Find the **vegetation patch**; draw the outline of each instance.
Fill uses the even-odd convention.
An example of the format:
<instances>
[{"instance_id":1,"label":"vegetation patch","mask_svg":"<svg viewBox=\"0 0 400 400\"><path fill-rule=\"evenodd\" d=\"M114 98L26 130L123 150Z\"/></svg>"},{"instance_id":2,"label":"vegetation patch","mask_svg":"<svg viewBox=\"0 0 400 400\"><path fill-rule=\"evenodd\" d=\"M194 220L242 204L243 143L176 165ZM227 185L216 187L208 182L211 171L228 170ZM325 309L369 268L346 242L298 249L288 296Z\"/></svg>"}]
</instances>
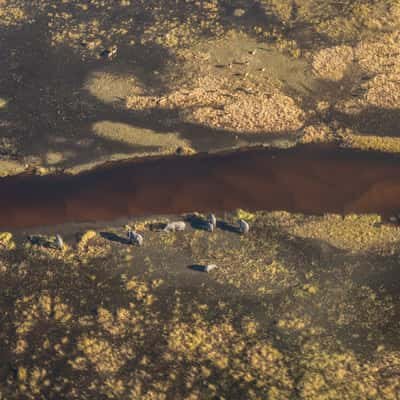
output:
<instances>
[{"instance_id":1,"label":"vegetation patch","mask_svg":"<svg viewBox=\"0 0 400 400\"><path fill-rule=\"evenodd\" d=\"M15 243L13 239L13 234L9 232L4 232L0 233L0 248L4 250L14 250L16 247Z\"/></svg>"},{"instance_id":2,"label":"vegetation patch","mask_svg":"<svg viewBox=\"0 0 400 400\"><path fill-rule=\"evenodd\" d=\"M335 47L323 49L314 55L312 65L314 74L323 79L328 79L334 81L338 81L342 79L346 71L353 61L354 57L354 51L352 47L348 46L337 46Z\"/></svg>"},{"instance_id":3,"label":"vegetation patch","mask_svg":"<svg viewBox=\"0 0 400 400\"><path fill-rule=\"evenodd\" d=\"M343 145L348 147L355 148L368 151L369 150L380 151L388 153L400 153L400 138L392 137L383 137L368 135L359 135L352 133L347 132L341 136Z\"/></svg>"},{"instance_id":4,"label":"vegetation patch","mask_svg":"<svg viewBox=\"0 0 400 400\"><path fill-rule=\"evenodd\" d=\"M393 399L399 390L398 293L397 267L398 249L395 244L397 227L376 227L380 220L377 216L314 217L285 213L250 213L240 210L236 213L217 216L220 223L213 233L190 227L184 232L166 234L147 228L147 223L160 221L134 221L129 225L145 231L146 247L134 247L114 239L124 236L124 227L103 227L102 232L116 232L107 238L94 231L85 231L76 247L72 245L62 257L41 256L39 247L13 249L12 255L1 252L1 304L6 316L1 329L5 338L4 379L0 383L0 394L7 398L19 397L36 398L42 396L165 399L171 398L202 399L210 397L264 399L266 394L272 399L298 398L303 400L325 398ZM238 215L252 221L248 235L241 235L228 228L235 225ZM188 267L205 262L214 262L220 267L208 274ZM99 246L108 249L99 257Z\"/></svg>"}]
</instances>

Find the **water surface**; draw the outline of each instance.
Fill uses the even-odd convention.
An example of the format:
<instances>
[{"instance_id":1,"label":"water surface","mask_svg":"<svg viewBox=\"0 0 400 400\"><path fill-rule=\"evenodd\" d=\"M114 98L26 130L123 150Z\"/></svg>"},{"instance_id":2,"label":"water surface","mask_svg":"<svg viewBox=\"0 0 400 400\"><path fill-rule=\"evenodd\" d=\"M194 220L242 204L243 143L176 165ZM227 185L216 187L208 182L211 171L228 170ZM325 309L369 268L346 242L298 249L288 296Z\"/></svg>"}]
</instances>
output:
<instances>
[{"instance_id":1,"label":"water surface","mask_svg":"<svg viewBox=\"0 0 400 400\"><path fill-rule=\"evenodd\" d=\"M159 214L173 214L195 211L220 211L241 208L252 210L284 210L309 214L338 213L379 213L388 215L400 209L400 160L398 156L372 152L364 152L319 145L303 145L288 149L251 149L221 154L201 154L190 157L153 158L115 163L75 176L63 175L37 176L25 175L3 178L0 182L0 227L5 228L14 228L63 223L108 220L124 217L135 217Z\"/></svg>"}]
</instances>

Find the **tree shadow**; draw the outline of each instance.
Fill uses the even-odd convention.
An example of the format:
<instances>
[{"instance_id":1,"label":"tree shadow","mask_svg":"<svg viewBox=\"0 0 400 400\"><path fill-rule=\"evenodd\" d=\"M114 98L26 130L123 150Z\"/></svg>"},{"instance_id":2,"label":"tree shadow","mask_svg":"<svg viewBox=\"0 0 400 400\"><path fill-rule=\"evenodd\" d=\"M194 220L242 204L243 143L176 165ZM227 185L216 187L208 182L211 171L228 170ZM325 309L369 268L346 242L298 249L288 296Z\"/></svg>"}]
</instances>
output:
<instances>
[{"instance_id":1,"label":"tree shadow","mask_svg":"<svg viewBox=\"0 0 400 400\"><path fill-rule=\"evenodd\" d=\"M51 249L59 249L55 240L52 240L47 237L40 235L31 235L27 237L30 243L33 245Z\"/></svg>"},{"instance_id":2,"label":"tree shadow","mask_svg":"<svg viewBox=\"0 0 400 400\"><path fill-rule=\"evenodd\" d=\"M152 223L148 226L151 231L163 231L164 229L167 225L167 223L161 223L156 222L158 223Z\"/></svg>"},{"instance_id":3,"label":"tree shadow","mask_svg":"<svg viewBox=\"0 0 400 400\"><path fill-rule=\"evenodd\" d=\"M382 136L393 137L400 137L400 109L390 109L373 106L367 106L360 111L353 114L347 114L342 112L334 111L332 117L338 121L340 125L346 128L350 128L363 135L372 135L380 137Z\"/></svg>"},{"instance_id":4,"label":"tree shadow","mask_svg":"<svg viewBox=\"0 0 400 400\"><path fill-rule=\"evenodd\" d=\"M397 305L400 301L399 292L400 287L398 279L394 278L398 274L396 261L399 248L394 256L381 256L372 251L356 252L341 249L324 240L298 237L288 234L282 230L274 228L268 233L278 239L281 244L277 256L285 265L293 265L301 278L297 289L288 291L287 295L291 297L298 291L307 290L308 285L316 285L320 288L315 296L301 295L296 302L297 311L290 310L290 306L278 307L278 313L293 312L297 315L308 315L328 332L354 353L362 360L368 360L374 357L378 344L384 343L398 350L399 342L396 333L399 327L399 313ZM339 311L341 307L345 310L343 314ZM353 313L346 314L352 308ZM259 229L253 226L253 231ZM366 307L369 311L364 313Z\"/></svg>"},{"instance_id":5,"label":"tree shadow","mask_svg":"<svg viewBox=\"0 0 400 400\"><path fill-rule=\"evenodd\" d=\"M189 269L193 271L200 272L208 272L206 271L206 267L205 265L193 264L195 265L191 265L187 267Z\"/></svg>"},{"instance_id":6,"label":"tree shadow","mask_svg":"<svg viewBox=\"0 0 400 400\"><path fill-rule=\"evenodd\" d=\"M365 72L355 61L347 67L341 79L336 81L321 78L315 79L314 85L314 89L309 91L308 95L303 96L297 91L292 89L288 92L298 97L299 106L303 109L314 110L314 114L307 119L304 125L311 125L321 123L328 124L335 132L339 129L349 129L360 135L371 135L379 137L400 137L400 109L396 108L393 109L370 105L358 106L356 110L348 113L339 110L337 107L341 102L353 99L361 99L367 90L362 85L366 82L373 79L376 75ZM318 106L319 102L328 102L328 107L320 111Z\"/></svg>"},{"instance_id":7,"label":"tree shadow","mask_svg":"<svg viewBox=\"0 0 400 400\"><path fill-rule=\"evenodd\" d=\"M290 363L290 371L287 376L291 378L304 371L303 359L304 343L319 342L327 354L353 355L360 364L375 358L377 345L383 343L398 351L399 345L397 315L388 314L384 304L371 310L367 297L360 296L364 287L374 284L378 286L387 285L380 278L389 279L397 264L398 248L393 256L385 257L342 250L326 241L295 236L274 225L262 226L255 223L248 240L244 239L245 257L256 261L257 265L264 266L268 262L265 249L278 242L275 264L290 267L298 279L292 286L280 285L281 290L265 294L242 290L230 283L229 276L222 282L200 274L192 274L194 280L189 280L185 274L180 281L176 276L156 288L154 276L142 276L137 269L120 267L121 259L118 252L90 259L85 263L67 261L53 257L35 257L21 248L11 253L3 260L8 270L2 270L0 305L3 311L1 316L0 350L3 362L0 368L0 376L5 378L0 389L9 399L18 391L23 370L46 369L46 377L58 386L48 386L40 379L34 388L42 397L53 398L61 388L64 398L89 397L112 397L109 385L104 386L104 374L125 383L118 395L126 398L138 382L146 388L165 381L168 371L179 377L168 386L167 398L179 398L188 369L199 362L196 358L179 360L176 356L186 352L174 352L171 342L179 329L186 328L191 334L191 324L203 317L209 329L201 330L202 334L214 335L219 324L230 324L242 335L244 321L250 319L258 323L257 336L246 336L250 344L268 342ZM317 332L307 336L307 325L301 330L282 327L281 320L310 319ZM172 268L177 261L175 249L160 249L163 267ZM224 389L228 393L243 394L252 382L228 380L232 385ZM158 259L152 253L136 257L135 265L139 266ZM224 379L224 370L211 363L207 366L212 372L212 377ZM352 319L344 324L333 318L343 308ZM312 295L302 288L309 283L319 286L319 291ZM398 279L392 278L397 289L393 288L393 305L398 305ZM233 350L236 358L248 355L245 343L243 352ZM234 350L241 336L234 333L232 344ZM240 262L232 253L230 261L240 269ZM24 274L20 265L23 261L29 273ZM315 277L307 278L304 274L312 272ZM230 337L219 340L223 346ZM200 264L192 264L196 272ZM375 294L381 298L376 286ZM239 389L234 386L243 382ZM331 347L324 342L326 337Z\"/></svg>"},{"instance_id":8,"label":"tree shadow","mask_svg":"<svg viewBox=\"0 0 400 400\"><path fill-rule=\"evenodd\" d=\"M122 244L126 244L126 245L130 244L130 241L126 238L120 236L114 233L110 232L102 231L104 232L100 232L100 236L105 239L109 241L116 242Z\"/></svg>"},{"instance_id":9,"label":"tree shadow","mask_svg":"<svg viewBox=\"0 0 400 400\"><path fill-rule=\"evenodd\" d=\"M217 220L217 228L222 230L225 231L233 233L240 233L240 231L239 227L232 224L228 222L220 220Z\"/></svg>"},{"instance_id":10,"label":"tree shadow","mask_svg":"<svg viewBox=\"0 0 400 400\"><path fill-rule=\"evenodd\" d=\"M93 126L98 122L105 121L124 124L139 128L152 129L159 133L170 133L171 129L163 124L164 119L179 119L180 108L165 110L157 107L143 111L128 110L119 102L109 104L102 102L85 88L85 82L92 71L112 71L117 76L133 76L141 82L148 94L161 93L167 89L160 78L151 73L155 70L163 72L163 68L169 63L176 61L169 51L157 45L129 47L120 42L118 59L110 61L93 59L83 61L75 51L66 46L52 47L48 42L46 26L48 18L38 16L34 24L15 30L3 32L3 43L8 46L2 48L3 58L7 61L0 66L3 74L12 78L2 82L2 94L10 100L6 110L0 111L4 123L0 130L2 136L18 142L18 155L22 157L39 156L43 165L49 165L46 156L47 152L66 154L66 160L62 160L57 163L59 168L103 158L118 153L144 153L161 149L156 145L133 145L93 134ZM291 137L290 132L286 135L279 132L266 134L262 132L249 135L245 132L241 133L227 130L218 130L191 123L178 122L172 129L177 132L180 138L188 141L195 150L202 151L235 146L242 139L247 143L270 142L277 139L282 140Z\"/></svg>"},{"instance_id":11,"label":"tree shadow","mask_svg":"<svg viewBox=\"0 0 400 400\"><path fill-rule=\"evenodd\" d=\"M271 8L266 6L259 1L252 1L247 5L245 14L240 18L231 18L225 20L226 25L234 29L240 30L244 31L250 35L255 36L254 26L262 27L265 31L270 33L269 38L266 40L273 43L278 40L278 33L288 40L293 40L301 50L309 50L324 46L332 46L338 43L337 41L325 34L320 32L314 24L298 17L298 5L296 1L293 1L291 7L291 16L289 20L285 21ZM228 15L232 15L236 7L233 5L228 5L226 11Z\"/></svg>"},{"instance_id":12,"label":"tree shadow","mask_svg":"<svg viewBox=\"0 0 400 400\"><path fill-rule=\"evenodd\" d=\"M2 327L0 349L3 360L0 370L0 376L4 378L0 390L9 397L19 391L16 387L24 369L46 368L46 377L50 377L62 389L64 398L73 398L76 393L81 397L110 397L102 394L103 371L112 371L112 376L127 384L119 393L125 397L129 395L132 385L126 379L142 371L152 372L150 382L148 378L143 379L143 386L159 380L158 369L163 374L170 369L178 374L183 373L178 366L159 357L167 351L167 325L172 323L175 312L175 304L179 304L175 285L164 285L157 289L152 288L152 281L130 269L126 271L115 267L118 259L115 255L92 259L86 264L81 264L78 272L75 266L58 259L42 258L38 260L30 259L28 263L33 268L29 276L21 277L17 268L10 269L2 277L0 303L2 310L14 310L3 312L0 318ZM190 320L196 305L208 304L210 317L220 321L227 310L218 309L218 302L222 299L228 300L230 296L240 296L235 289L210 280L206 289L193 284L186 290L181 290L182 308L179 318ZM238 327L242 316L251 316L259 303L249 299L250 304L243 298L245 304L232 304ZM47 386L40 380L36 383L35 390L46 398L52 398L55 393L54 385ZM114 351L109 353L109 345L118 347L125 344L127 353L121 357ZM15 264L27 258L22 250L11 255ZM17 356L13 350L20 341L24 343ZM25 317L33 319L33 324L24 324ZM7 297L4 290L7 285L10 289L11 296ZM127 284L132 279L133 284L131 290ZM123 359L115 365L108 362ZM127 312L132 319L123 319ZM127 347L136 349L131 354ZM148 283L142 287L142 279ZM147 363L141 363L145 356ZM100 347L105 352L97 352ZM100 385L92 385L94 380ZM180 390L179 382L175 386ZM108 388L108 393L112 393L112 389ZM57 345L48 346L49 342Z\"/></svg>"},{"instance_id":13,"label":"tree shadow","mask_svg":"<svg viewBox=\"0 0 400 400\"><path fill-rule=\"evenodd\" d=\"M189 223L193 229L198 230L203 230L208 231L208 221L205 219L197 215L193 214L191 215L189 215L185 216L184 221Z\"/></svg>"},{"instance_id":14,"label":"tree shadow","mask_svg":"<svg viewBox=\"0 0 400 400\"><path fill-rule=\"evenodd\" d=\"M3 121L0 131L2 137L17 141L18 155L27 157L34 155L42 158L42 164L47 165L46 153L50 151L69 155L67 162L60 162L61 166L87 161L117 153L155 151L159 146L131 145L115 140L93 135L92 127L97 121L116 120L124 113L118 105L108 105L98 100L84 89L89 72L109 68L112 63L114 71L121 74L133 74L150 88L156 87L160 90L162 86L157 77L150 76L153 68L162 70L162 66L171 59L170 54L161 47L153 46L149 47L137 46L128 50L121 44L120 54L124 59L124 67L118 62L110 62L100 59L82 60L79 53L66 46L52 47L49 41L47 30L48 17L39 14L32 24L24 25L20 28L3 31L0 52L5 61L0 68L3 76L12 77L1 81L2 95L9 100L6 109L0 110L0 117ZM141 67L127 67L131 61L140 59L149 71ZM134 115L125 115L124 121L134 122Z\"/></svg>"},{"instance_id":15,"label":"tree shadow","mask_svg":"<svg viewBox=\"0 0 400 400\"><path fill-rule=\"evenodd\" d=\"M161 146L153 145L136 145L109 138L94 135L93 128L97 122L108 121L139 128L153 129L160 134L172 131L162 122L169 118L177 119L178 123L172 128L197 151L234 147L238 144L272 143L276 140L293 140L293 132L267 132L252 133L213 129L199 124L185 123L179 118L180 108L166 110L156 107L150 110L140 111L127 110L121 101L106 103L96 97L84 87L92 72L111 72L117 76L134 76L148 95L167 93L172 82L168 81L171 69L179 72L180 62L168 48L154 42L141 45L140 40L146 30L155 20L150 4L143 9L139 7L115 8L107 18L100 19L100 26L106 30L110 30L130 16L134 17L135 23L133 35L137 41L132 46L124 37L110 36L109 43L118 47L117 57L110 60L88 55L87 49L90 43L80 39L78 49L65 45L53 45L48 25L54 23L52 15L63 12L70 13L72 18L83 24L90 24L97 11L95 4L92 12L78 13L75 7L64 4L54 5L45 3L36 9L26 4L27 12L34 16L29 23L1 29L2 37L0 51L3 61L0 71L7 79L1 80L2 96L8 99L8 106L0 111L0 118L4 121L0 127L0 135L15 144L16 150L4 150L8 156L29 161L33 157L40 157L42 165L56 165L63 168L108 157L114 154L146 153L160 150ZM248 14L249 19L226 18L232 10L231 4L222 4L217 20L227 29L233 27L238 30L247 25L249 35L255 35L251 28L255 17L266 26L284 25L276 16L264 13L255 2ZM189 4L175 12L184 20L193 10ZM54 164L48 162L47 153L60 153L63 158ZM206 29L200 34L206 37L211 34ZM204 10L201 5L196 9L201 14ZM161 2L154 1L153 6Z\"/></svg>"},{"instance_id":16,"label":"tree shadow","mask_svg":"<svg viewBox=\"0 0 400 400\"><path fill-rule=\"evenodd\" d=\"M127 109L124 98L103 101L89 90L87 84L94 73L111 74L116 77L134 78L143 89L144 95L153 96L167 94L174 85L173 76L178 74L183 63L173 52L156 40L142 44L140 40L155 20L150 4L144 8L139 7L116 8L107 18L101 19L100 24L106 32L124 21L125 16L133 16L137 23L133 30L135 44L130 44L127 38L110 35L108 45L116 45L119 51L114 59L104 59L99 56L108 43L99 48L98 57L88 54L88 43L80 41L78 49L64 44L53 45L48 23L54 23L51 13L69 12L78 22L89 24L96 12L78 13L75 8L66 4L53 5L47 4L44 8L32 10L30 5L25 6L34 16L30 22L20 25L1 28L0 55L4 61L0 67L1 75L7 78L0 79L1 95L8 100L7 107L0 109L0 135L5 143L0 142L0 152L3 158L16 159L28 163L39 157L41 165L67 168L79 164L108 159L114 155L146 154L159 151L164 148L156 143L140 144L129 143L111 135L106 137L96 134L95 125L102 122L125 124L127 128L150 129L159 134L176 133L178 139L185 141L198 152L259 144L269 144L290 145L295 143L302 131L250 132L211 128L198 123L186 122L182 117L183 108L187 111L189 107L172 107L165 109L158 105L142 110ZM288 24L277 15L262 8L259 2L255 1L246 6L246 14L242 18L231 17L235 6L230 2L223 3L216 20L226 29L244 30L253 37L259 38L253 28L256 23L267 29L279 28L285 38L295 38L297 30L307 31L316 44L333 45L329 38L315 31L314 27L296 19L296 3L293 3L293 21ZM376 107L369 107L352 116L337 111L331 106L328 111L307 117L302 126L323 122L332 125L336 123L343 128L352 127L364 134L373 133L388 136L398 136L399 110L388 110ZM296 96L296 101L303 110L316 109L317 102L327 99L335 102L351 97L353 88L360 82L361 77L356 74L357 65L353 65L340 82L317 81L315 87L306 94L289 87L284 87L284 92ZM174 10L185 19L188 12L194 12L188 4L179 11L174 5ZM300 49L308 49L311 43L300 35L297 39ZM53 162L48 159L52 153L61 158ZM212 37L206 29L198 35L204 37ZM165 124L168 120L176 121L170 127ZM198 13L205 12L201 4ZM153 1L156 6L161 1Z\"/></svg>"}]
</instances>

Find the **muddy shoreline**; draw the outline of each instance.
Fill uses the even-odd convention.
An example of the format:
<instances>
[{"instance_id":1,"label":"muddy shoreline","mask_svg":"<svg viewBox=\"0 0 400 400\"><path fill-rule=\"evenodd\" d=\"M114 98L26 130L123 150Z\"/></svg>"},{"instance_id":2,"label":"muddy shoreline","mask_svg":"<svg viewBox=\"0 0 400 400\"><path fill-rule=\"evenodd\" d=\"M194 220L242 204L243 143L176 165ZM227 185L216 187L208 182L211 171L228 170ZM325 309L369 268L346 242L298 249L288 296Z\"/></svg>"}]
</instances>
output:
<instances>
[{"instance_id":1,"label":"muddy shoreline","mask_svg":"<svg viewBox=\"0 0 400 400\"><path fill-rule=\"evenodd\" d=\"M173 214L195 211L228 211L238 208L269 211L280 210L309 214L338 213L379 213L383 215L394 213L400 208L400 157L381 153L356 151L324 145L300 145L290 149L252 149L220 154L200 154L190 157L172 157L162 160L157 158L114 163L75 176L61 175L37 176L27 174L0 179L0 225L2 229L23 228L72 222L85 222L162 214Z\"/></svg>"}]
</instances>

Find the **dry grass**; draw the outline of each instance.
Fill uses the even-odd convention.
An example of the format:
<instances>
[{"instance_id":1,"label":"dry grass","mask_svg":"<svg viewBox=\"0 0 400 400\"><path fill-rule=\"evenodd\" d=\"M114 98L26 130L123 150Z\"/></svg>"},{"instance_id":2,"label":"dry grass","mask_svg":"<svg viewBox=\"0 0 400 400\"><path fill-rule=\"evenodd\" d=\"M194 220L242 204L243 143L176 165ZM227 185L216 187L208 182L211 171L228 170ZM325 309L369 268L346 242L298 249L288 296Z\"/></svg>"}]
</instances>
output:
<instances>
[{"instance_id":1,"label":"dry grass","mask_svg":"<svg viewBox=\"0 0 400 400\"><path fill-rule=\"evenodd\" d=\"M253 93L245 90L235 91L229 88L227 80L215 77L203 77L197 79L194 87L185 87L161 97L137 96L130 96L127 101L127 107L131 109L151 112L155 107L167 110L179 110L181 118L185 121L200 124L211 128L250 133L287 132L299 129L303 125L304 113L296 104L294 100L275 89L270 88L270 94Z\"/></svg>"},{"instance_id":2,"label":"dry grass","mask_svg":"<svg viewBox=\"0 0 400 400\"><path fill-rule=\"evenodd\" d=\"M15 249L16 246L14 241L12 233L8 232L3 232L1 233L0 234L0 249L9 251Z\"/></svg>"},{"instance_id":3,"label":"dry grass","mask_svg":"<svg viewBox=\"0 0 400 400\"><path fill-rule=\"evenodd\" d=\"M10 27L22 24L28 21L29 15L25 12L24 7L19 6L14 4L15 2L11 0L0 0L0 27Z\"/></svg>"},{"instance_id":4,"label":"dry grass","mask_svg":"<svg viewBox=\"0 0 400 400\"><path fill-rule=\"evenodd\" d=\"M302 126L304 115L302 111L291 98L280 93L274 93L270 95L239 95L235 100L223 106L223 113L213 108L199 108L193 114L193 120L207 126L218 129L226 129L239 132L257 133L280 132L285 132L297 130Z\"/></svg>"},{"instance_id":5,"label":"dry grass","mask_svg":"<svg viewBox=\"0 0 400 400\"><path fill-rule=\"evenodd\" d=\"M332 130L325 124L321 124L317 125L312 125L305 127L302 131L302 135L299 142L306 144L307 143L322 143L331 142L334 138Z\"/></svg>"},{"instance_id":6,"label":"dry grass","mask_svg":"<svg viewBox=\"0 0 400 400\"><path fill-rule=\"evenodd\" d=\"M219 3L214 1L194 2L181 1L174 7L167 1L128 1L96 0L89 5L78 2L71 2L68 10L64 10L55 3L43 1L43 5L47 3L49 11L48 16L52 18L49 24L53 46L67 45L79 51L79 42L87 43L87 54L95 55L103 47L122 40L132 45L138 45L156 44L172 48L176 48L193 43L200 34L204 33L216 35L223 33L223 28L219 21ZM144 25L142 34L138 38L133 27L142 24L141 15L138 10L148 13L153 19L152 23ZM108 18L103 16L111 16L118 12L118 24L110 24ZM81 18L86 15L90 17Z\"/></svg>"},{"instance_id":7,"label":"dry grass","mask_svg":"<svg viewBox=\"0 0 400 400\"><path fill-rule=\"evenodd\" d=\"M399 45L400 31L396 29L394 32L383 34L379 37L379 40L369 40L361 41L355 48L355 55L361 68L366 71L377 74L388 73L398 70L400 58L399 51Z\"/></svg>"},{"instance_id":8,"label":"dry grass","mask_svg":"<svg viewBox=\"0 0 400 400\"><path fill-rule=\"evenodd\" d=\"M312 65L314 74L321 79L328 79L334 81L338 81L342 79L346 71L354 58L354 51L352 47L348 46L337 46L335 47L322 49L314 55Z\"/></svg>"},{"instance_id":9,"label":"dry grass","mask_svg":"<svg viewBox=\"0 0 400 400\"><path fill-rule=\"evenodd\" d=\"M358 135L355 131L347 130L342 133L341 137L342 145L357 149L366 150L366 151L371 150L380 151L388 153L400 153L400 138L394 137L383 137L371 135Z\"/></svg>"},{"instance_id":10,"label":"dry grass","mask_svg":"<svg viewBox=\"0 0 400 400\"><path fill-rule=\"evenodd\" d=\"M372 79L369 83L363 101L364 99L365 104L388 109L400 109L400 82L398 74L399 73L393 72L386 74L382 75L378 75Z\"/></svg>"},{"instance_id":11,"label":"dry grass","mask_svg":"<svg viewBox=\"0 0 400 400\"><path fill-rule=\"evenodd\" d=\"M288 232L300 237L309 238L318 238L324 240L337 248L354 251L367 251L373 249L380 249L380 251L390 252L392 248L400 239L400 232L396 227L385 225L380 225L381 220L379 216L375 215L367 215L363 216L353 215L349 215L344 218L336 215L328 215L323 218L313 217L301 224L295 223L288 227Z\"/></svg>"},{"instance_id":12,"label":"dry grass","mask_svg":"<svg viewBox=\"0 0 400 400\"><path fill-rule=\"evenodd\" d=\"M351 123L341 133L343 143L347 146L369 150L370 149L388 152L399 152L398 135L400 131L396 130L396 115L395 111L400 109L400 82L398 78L400 61L399 55L400 51L399 43L400 31L395 31L381 35L379 41L370 39L360 41L354 48L354 58L357 62L357 73L362 74L362 80L357 83L356 89L361 93L353 97L349 97L339 100L335 105L334 109L348 116Z\"/></svg>"},{"instance_id":13,"label":"dry grass","mask_svg":"<svg viewBox=\"0 0 400 400\"><path fill-rule=\"evenodd\" d=\"M306 371L301 381L300 399L335 399L337 398L349 400L358 399L395 399L395 393L399 389L396 374L381 374L388 368L395 371L399 368L398 359L399 354L396 352L383 352L383 354L378 353L372 362L365 363L361 363L354 354L350 352L342 353L333 353L327 352L319 343L311 342L303 348L305 358L302 363ZM336 388L331 390L333 384Z\"/></svg>"},{"instance_id":14,"label":"dry grass","mask_svg":"<svg viewBox=\"0 0 400 400\"><path fill-rule=\"evenodd\" d=\"M32 250L15 249L1 255L2 309L9 314L2 327L6 350L5 361L12 366L0 383L0 394L6 398L63 397L73 399L87 397L142 399L207 399L212 397L258 399L285 399L293 397L306 400L327 399L395 399L399 389L400 357L396 333L398 297L356 278L374 272L376 280L397 266L387 257L398 235L395 227L375 227L377 216L351 216L343 220L335 215L315 218L285 213L250 213L239 209L235 215L227 216L228 222L240 216L252 219L252 229L248 236L241 236L218 229L211 235L203 231L190 231L170 235L174 240L167 240L157 232L146 231L147 249L128 247L135 257L126 260L123 245L114 242L107 253L98 253L97 249L107 243L94 231L86 232L77 246L68 250L73 256L62 260L47 252L38 257ZM221 267L209 275L188 271L185 265L206 259L215 261ZM82 252L96 255L82 259ZM15 293L11 302L7 293Z\"/></svg>"},{"instance_id":15,"label":"dry grass","mask_svg":"<svg viewBox=\"0 0 400 400\"><path fill-rule=\"evenodd\" d=\"M377 30L386 29L396 29L399 25L399 4L397 0L390 0L383 2L379 1L357 0L344 0L340 2L333 0L327 0L322 2L318 0L303 0L297 3L298 7L290 0L261 0L260 2L263 8L268 12L278 16L283 26L293 24L294 15L297 22L308 24L312 26L315 31L327 37L332 41L339 43L345 41L356 40L362 37L374 37Z\"/></svg>"}]
</instances>

